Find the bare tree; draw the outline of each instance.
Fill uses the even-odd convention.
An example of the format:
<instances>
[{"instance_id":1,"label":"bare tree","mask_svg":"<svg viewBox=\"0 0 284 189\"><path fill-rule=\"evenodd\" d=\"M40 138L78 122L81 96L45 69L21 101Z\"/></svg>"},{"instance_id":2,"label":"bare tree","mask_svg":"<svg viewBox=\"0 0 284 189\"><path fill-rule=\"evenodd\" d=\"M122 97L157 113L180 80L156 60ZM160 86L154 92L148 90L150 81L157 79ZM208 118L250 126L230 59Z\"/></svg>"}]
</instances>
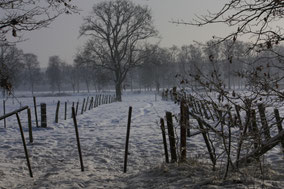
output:
<instances>
[{"instance_id":1,"label":"bare tree","mask_svg":"<svg viewBox=\"0 0 284 189\"><path fill-rule=\"evenodd\" d=\"M74 65L70 65L66 64L65 69L66 79L69 85L70 84L71 86L74 94L76 90L76 87L79 93L79 91L80 77L78 68L73 64Z\"/></svg>"},{"instance_id":2,"label":"bare tree","mask_svg":"<svg viewBox=\"0 0 284 189\"><path fill-rule=\"evenodd\" d=\"M69 14L77 12L77 8L71 4L71 0L35 0L37 1L31 0L5 0L0 2L0 41L9 41L12 39L8 36L20 37L19 33L22 31L30 31L34 30L39 29L48 25L56 18L60 15L65 13Z\"/></svg>"},{"instance_id":3,"label":"bare tree","mask_svg":"<svg viewBox=\"0 0 284 189\"><path fill-rule=\"evenodd\" d=\"M49 59L49 63L46 72L46 74L50 84L52 90L53 92L56 87L58 91L60 94L61 90L62 84L64 76L63 73L63 66L64 62L58 57L60 56L51 56Z\"/></svg>"},{"instance_id":4,"label":"bare tree","mask_svg":"<svg viewBox=\"0 0 284 189\"><path fill-rule=\"evenodd\" d=\"M116 91L116 96L118 101L121 101L122 85L123 82L126 77L128 71L141 62L141 42L151 37L154 37L157 33L152 23L152 19L150 10L147 7L136 5L132 2L128 0L116 0L114 1L104 1L94 5L91 13L88 17L84 18L84 22L81 27L80 34L92 37L85 49L88 53L87 54L92 56L95 61L91 57L81 57L84 58L90 58L89 61L113 72Z\"/></svg>"},{"instance_id":5,"label":"bare tree","mask_svg":"<svg viewBox=\"0 0 284 189\"><path fill-rule=\"evenodd\" d=\"M25 70L25 75L24 73L27 82L30 86L32 94L34 93L34 88L37 83L39 83L41 77L40 70L39 62L36 55L35 54L27 53L29 54L24 54L23 61L24 66Z\"/></svg>"},{"instance_id":6,"label":"bare tree","mask_svg":"<svg viewBox=\"0 0 284 189\"><path fill-rule=\"evenodd\" d=\"M245 36L248 38L253 39L253 43L250 49L256 48L260 49L271 49L273 45L277 45L284 40L283 34L283 28L278 26L282 19L284 15L283 9L284 3L282 0L230 0L216 13L210 13L206 15L197 17L193 22L175 22L182 24L187 24L200 26L217 23L224 23L230 27L234 27L235 29L233 32L226 36L220 37L215 37L221 41L230 39L234 41L240 37Z\"/></svg>"},{"instance_id":7,"label":"bare tree","mask_svg":"<svg viewBox=\"0 0 284 189\"><path fill-rule=\"evenodd\" d=\"M9 95L10 94L11 94L13 90L13 88L16 83L21 71L23 67L22 60L23 56L23 52L21 50L17 49L15 45L8 45L4 43L0 43L0 86L3 90L3 95L4 97L7 91Z\"/></svg>"}]
</instances>

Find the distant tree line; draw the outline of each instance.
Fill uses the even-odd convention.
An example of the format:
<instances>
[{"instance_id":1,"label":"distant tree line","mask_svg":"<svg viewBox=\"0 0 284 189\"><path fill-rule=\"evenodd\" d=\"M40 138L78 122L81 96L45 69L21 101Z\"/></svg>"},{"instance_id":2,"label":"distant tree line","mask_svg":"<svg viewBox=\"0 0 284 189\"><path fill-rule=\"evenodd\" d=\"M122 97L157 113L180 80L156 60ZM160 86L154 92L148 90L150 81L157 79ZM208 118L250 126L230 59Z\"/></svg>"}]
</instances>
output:
<instances>
[{"instance_id":1,"label":"distant tree line","mask_svg":"<svg viewBox=\"0 0 284 189\"><path fill-rule=\"evenodd\" d=\"M122 90L154 90L159 91L163 89L178 85L177 81L183 83L188 82L192 88L197 88L201 86L199 79L202 77L216 79L215 83L222 83L222 87L229 89L241 89L250 85L257 89L258 83L263 82L259 78L267 79L267 77L273 77L276 79L266 82L274 82L266 86L280 87L283 85L281 81L283 74L279 68L281 65L281 60L269 58L270 52L251 53L248 57L246 51L249 45L239 41L232 43L227 42L217 45L210 40L204 44L185 45L181 47L173 46L169 48L164 48L157 45L145 45L143 53L144 57L139 64L128 72L125 79L122 84ZM116 78L109 69L97 66L91 62L80 59L82 54L78 53L72 64L68 64L62 60L59 56L51 56L48 61L48 65L46 69L40 68L40 64L35 54L29 53L26 54L14 45L0 44L0 62L1 70L5 70L5 75L1 76L1 82L7 82L16 89L24 90L29 90L33 93L39 90L50 90L53 92L62 92L67 90L75 92L95 90L99 91L109 89L115 89L115 83L112 81ZM282 54L284 50L282 46L278 46L277 51ZM3 87L3 94L10 90ZM278 77L280 82L275 82ZM88 54L83 54L87 58ZM254 76L258 73L258 77ZM259 74L263 74L262 78Z\"/></svg>"}]
</instances>

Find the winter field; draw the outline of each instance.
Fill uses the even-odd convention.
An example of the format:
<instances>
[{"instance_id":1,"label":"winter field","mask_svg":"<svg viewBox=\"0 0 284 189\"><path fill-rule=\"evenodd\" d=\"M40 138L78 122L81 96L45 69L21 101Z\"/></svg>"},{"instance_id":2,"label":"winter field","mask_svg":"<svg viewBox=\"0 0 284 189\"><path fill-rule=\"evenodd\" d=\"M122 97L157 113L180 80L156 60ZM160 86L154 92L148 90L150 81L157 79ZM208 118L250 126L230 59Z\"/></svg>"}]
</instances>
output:
<instances>
[{"instance_id":1,"label":"winter field","mask_svg":"<svg viewBox=\"0 0 284 189\"><path fill-rule=\"evenodd\" d=\"M164 152L161 131L159 123L160 118L164 116L166 111L179 113L179 107L171 101L163 101L152 93L142 94L127 93L123 97L123 102L117 102L102 105L78 115L77 119L85 171L81 173L73 120L71 116L71 108L72 102L80 101L79 111L83 100L86 96L42 97L37 97L37 104L43 102L47 104L47 128L36 128L35 123L32 97L20 97L16 99L8 99L6 103L6 113L14 110L20 107L19 101L23 107L27 105L31 107L32 113L34 142L30 144L28 139L27 114L25 110L20 115L28 148L33 174L33 179L29 175L23 147L16 117L15 115L6 119L8 127L4 130L3 119L0 124L0 189L21 188L128 188L284 188L284 161L279 144L263 158L265 165L261 179L252 166L247 168L247 174L237 174L230 177L227 181L222 182L218 180L219 170L213 172L210 166L207 151L201 135L197 135L187 139L187 155L189 159L187 163L179 164L165 164ZM131 127L127 173L123 173L124 152L128 111L129 106L133 107ZM54 123L56 104L59 99L61 102L59 123ZM63 110L64 110L63 102L68 102L68 119L64 120ZM180 134L176 123L177 133ZM38 115L40 122L40 109ZM0 113L3 116L3 109ZM2 107L2 100L0 106Z\"/></svg>"}]
</instances>

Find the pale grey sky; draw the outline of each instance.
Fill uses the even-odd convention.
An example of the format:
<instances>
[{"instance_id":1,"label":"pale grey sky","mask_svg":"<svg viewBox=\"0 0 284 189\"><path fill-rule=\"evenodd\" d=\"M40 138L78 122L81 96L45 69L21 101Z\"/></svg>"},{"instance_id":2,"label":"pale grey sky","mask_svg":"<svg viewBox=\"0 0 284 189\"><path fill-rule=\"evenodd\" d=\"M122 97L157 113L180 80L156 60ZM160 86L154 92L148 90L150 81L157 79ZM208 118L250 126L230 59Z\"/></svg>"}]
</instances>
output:
<instances>
[{"instance_id":1,"label":"pale grey sky","mask_svg":"<svg viewBox=\"0 0 284 189\"><path fill-rule=\"evenodd\" d=\"M211 12L218 11L227 0L133 0L135 3L146 4L151 8L155 25L162 38L160 43L162 47L169 47L173 45L179 46L192 44L194 40L203 42L211 39L213 35L221 36L227 33L225 28L218 25L214 25L203 27L199 27L180 25L170 23L171 20L178 20L191 21L197 15L206 14L209 9ZM83 17L87 15L91 10L92 6L101 0L77 0L78 6L82 11L80 14L68 15L63 15L56 20L47 28L36 31L30 32L24 35L28 40L17 45L18 47L24 50L25 53L33 53L37 55L42 68L47 66L49 57L54 55L58 55L65 61L70 64L72 64L77 47L78 48L82 46L86 40L84 37L78 38L79 34L79 28L82 23Z\"/></svg>"}]
</instances>

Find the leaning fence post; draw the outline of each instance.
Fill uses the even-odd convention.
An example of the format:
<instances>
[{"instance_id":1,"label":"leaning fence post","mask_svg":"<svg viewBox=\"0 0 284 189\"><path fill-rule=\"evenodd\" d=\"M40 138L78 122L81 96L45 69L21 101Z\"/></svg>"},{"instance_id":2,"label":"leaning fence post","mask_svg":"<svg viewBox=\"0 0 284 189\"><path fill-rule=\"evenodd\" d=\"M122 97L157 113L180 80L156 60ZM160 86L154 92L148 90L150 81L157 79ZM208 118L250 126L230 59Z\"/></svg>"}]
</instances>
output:
<instances>
[{"instance_id":1,"label":"leaning fence post","mask_svg":"<svg viewBox=\"0 0 284 189\"><path fill-rule=\"evenodd\" d=\"M34 107L35 115L36 122L36 126L39 127L38 120L37 111L37 107L36 98L37 97L33 96Z\"/></svg>"},{"instance_id":2,"label":"leaning fence post","mask_svg":"<svg viewBox=\"0 0 284 189\"><path fill-rule=\"evenodd\" d=\"M172 113L170 112L166 112L166 118L167 122L168 132L170 147L171 157L171 161L172 163L177 161L176 145L175 140L174 130L172 117Z\"/></svg>"},{"instance_id":3,"label":"leaning fence post","mask_svg":"<svg viewBox=\"0 0 284 189\"><path fill-rule=\"evenodd\" d=\"M41 127L46 128L47 127L47 123L46 108L46 104L45 103L41 103L40 105L41 109Z\"/></svg>"},{"instance_id":4,"label":"leaning fence post","mask_svg":"<svg viewBox=\"0 0 284 189\"><path fill-rule=\"evenodd\" d=\"M85 99L84 97L83 102L81 112L82 115L84 111Z\"/></svg>"},{"instance_id":5,"label":"leaning fence post","mask_svg":"<svg viewBox=\"0 0 284 189\"><path fill-rule=\"evenodd\" d=\"M76 136L77 142L78 151L80 160L81 170L83 173L84 169L84 168L82 156L80 144L80 141L79 136L77 123L75 109L76 108L72 107L72 112L75 129Z\"/></svg>"},{"instance_id":6,"label":"leaning fence post","mask_svg":"<svg viewBox=\"0 0 284 189\"><path fill-rule=\"evenodd\" d=\"M164 119L162 118L160 118L160 121L162 133L163 140L164 148L165 155L166 163L169 163L169 159L168 154L167 144L165 130Z\"/></svg>"},{"instance_id":7,"label":"leaning fence post","mask_svg":"<svg viewBox=\"0 0 284 189\"><path fill-rule=\"evenodd\" d=\"M251 122L252 130L254 141L254 147L255 149L258 148L258 147L260 144L261 143L259 135L259 131L257 125L256 117L256 113L254 109L252 109L251 112Z\"/></svg>"},{"instance_id":8,"label":"leaning fence post","mask_svg":"<svg viewBox=\"0 0 284 189\"><path fill-rule=\"evenodd\" d=\"M17 112L16 115L20 131L23 145L24 147L25 155L27 162L28 167L30 175L30 177L33 177L32 171L31 167L28 153L27 149L24 135L21 123L20 118Z\"/></svg>"},{"instance_id":9,"label":"leaning fence post","mask_svg":"<svg viewBox=\"0 0 284 189\"><path fill-rule=\"evenodd\" d=\"M283 121L280 117L279 110L278 109L274 109L274 112L277 123L277 126L279 133L283 130L282 125L282 121ZM282 151L284 154L284 139L282 139L281 142Z\"/></svg>"},{"instance_id":10,"label":"leaning fence post","mask_svg":"<svg viewBox=\"0 0 284 189\"><path fill-rule=\"evenodd\" d=\"M55 122L56 123L58 123L59 111L60 105L60 101L58 101L56 109Z\"/></svg>"},{"instance_id":11,"label":"leaning fence post","mask_svg":"<svg viewBox=\"0 0 284 189\"><path fill-rule=\"evenodd\" d=\"M89 96L88 95L87 99L84 109L85 113L87 110L89 100Z\"/></svg>"},{"instance_id":12,"label":"leaning fence post","mask_svg":"<svg viewBox=\"0 0 284 189\"><path fill-rule=\"evenodd\" d=\"M125 151L124 166L124 173L128 172L127 171L127 166L128 150L129 139L130 133L131 117L132 112L132 108L130 105L129 109L128 118L127 131L126 138Z\"/></svg>"},{"instance_id":13,"label":"leaning fence post","mask_svg":"<svg viewBox=\"0 0 284 189\"><path fill-rule=\"evenodd\" d=\"M209 151L210 158L213 164L213 169L215 169L216 162L216 158L215 155L214 155L210 145L209 139L208 139L204 126L203 128L203 124L200 119L201 118L197 119L201 132L203 136L203 138L207 147L208 153Z\"/></svg>"},{"instance_id":14,"label":"leaning fence post","mask_svg":"<svg viewBox=\"0 0 284 189\"><path fill-rule=\"evenodd\" d=\"M180 109L180 140L180 149L181 157L181 161L185 161L186 159L186 146L187 126L188 128L186 114L187 108L186 103L184 99L181 100Z\"/></svg>"},{"instance_id":15,"label":"leaning fence post","mask_svg":"<svg viewBox=\"0 0 284 189\"><path fill-rule=\"evenodd\" d=\"M263 104L259 104L258 107L260 116L261 122L263 129L264 135L266 140L269 140L271 138L268 124L266 119L265 112L265 106L264 108Z\"/></svg>"},{"instance_id":16,"label":"leaning fence post","mask_svg":"<svg viewBox=\"0 0 284 189\"><path fill-rule=\"evenodd\" d=\"M27 109L28 121L29 135L29 139L30 143L33 143L32 126L31 113L31 112L30 108Z\"/></svg>"},{"instance_id":17,"label":"leaning fence post","mask_svg":"<svg viewBox=\"0 0 284 189\"><path fill-rule=\"evenodd\" d=\"M6 106L5 105L6 101L4 99L3 101L3 115L7 114L6 113ZM6 128L6 118L4 118L4 128Z\"/></svg>"},{"instance_id":18,"label":"leaning fence post","mask_svg":"<svg viewBox=\"0 0 284 189\"><path fill-rule=\"evenodd\" d=\"M75 106L75 102L73 100L72 105L73 108ZM71 111L71 118L73 118L72 108ZM75 111L76 111L76 110L75 109Z\"/></svg>"}]
</instances>

